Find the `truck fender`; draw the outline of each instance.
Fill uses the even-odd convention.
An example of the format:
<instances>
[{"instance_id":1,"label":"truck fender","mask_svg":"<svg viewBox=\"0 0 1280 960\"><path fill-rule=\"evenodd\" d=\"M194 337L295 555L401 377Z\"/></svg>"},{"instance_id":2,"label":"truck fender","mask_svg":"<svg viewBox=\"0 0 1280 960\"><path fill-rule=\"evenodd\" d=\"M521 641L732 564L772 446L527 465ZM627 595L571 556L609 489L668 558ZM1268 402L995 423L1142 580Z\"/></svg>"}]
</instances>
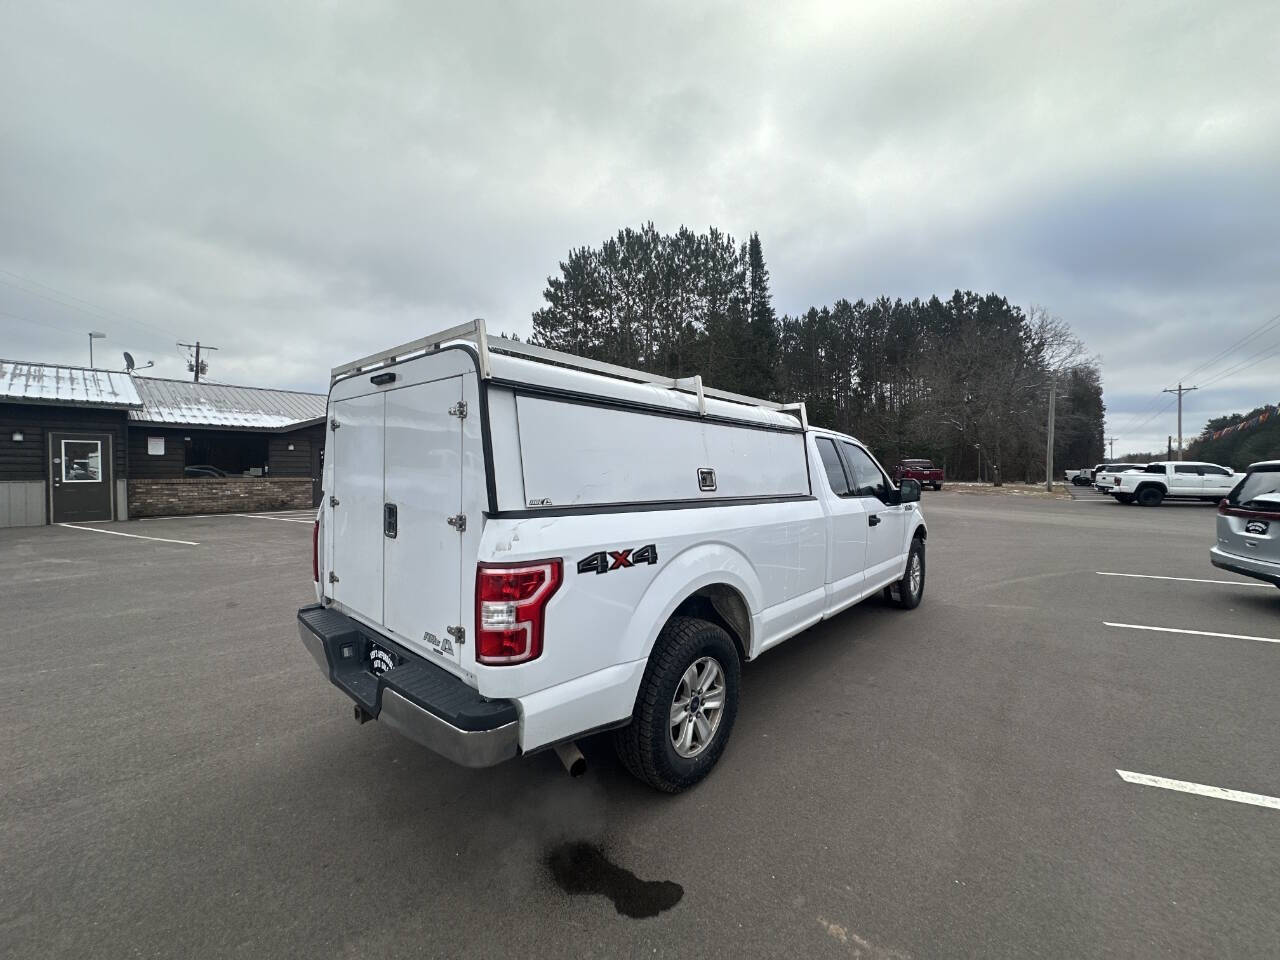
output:
<instances>
[{"instance_id":1,"label":"truck fender","mask_svg":"<svg viewBox=\"0 0 1280 960\"><path fill-rule=\"evenodd\" d=\"M763 605L763 588L749 560L735 548L723 543L705 543L688 548L668 561L643 594L632 615L622 648L626 660L648 659L661 630L680 603L703 587L715 584L724 584L738 591L746 604L752 620L752 634L756 634L756 619Z\"/></svg>"}]
</instances>

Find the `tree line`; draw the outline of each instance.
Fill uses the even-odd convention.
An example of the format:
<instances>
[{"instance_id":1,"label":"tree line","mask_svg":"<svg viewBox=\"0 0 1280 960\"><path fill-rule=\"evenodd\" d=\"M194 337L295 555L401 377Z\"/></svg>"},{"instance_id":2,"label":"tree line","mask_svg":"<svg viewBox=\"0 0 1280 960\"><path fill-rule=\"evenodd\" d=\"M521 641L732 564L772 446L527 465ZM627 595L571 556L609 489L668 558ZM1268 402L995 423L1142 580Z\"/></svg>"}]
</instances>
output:
<instances>
[{"instance_id":1,"label":"tree line","mask_svg":"<svg viewBox=\"0 0 1280 960\"><path fill-rule=\"evenodd\" d=\"M740 244L714 227L701 234L686 228L663 235L650 222L637 229L625 228L597 247L574 248L544 289L545 305L533 314L532 343L673 378L700 374L709 386L772 400L806 402L810 422L858 436L888 465L908 456L934 459L955 479L991 478L994 467L1008 480L1043 480L1049 386L1056 382L1055 468L1093 463L1103 458L1103 406L1100 373L1066 323L1036 307L1025 311L999 295L956 290L949 298L847 300L780 317L776 316L759 234Z\"/></svg>"},{"instance_id":2,"label":"tree line","mask_svg":"<svg viewBox=\"0 0 1280 960\"><path fill-rule=\"evenodd\" d=\"M1233 414L1209 420L1200 435L1188 444L1186 459L1215 463L1242 471L1251 463L1280 457L1280 412L1268 404L1242 414ZM1241 424L1248 424L1243 430L1237 427ZM1220 431L1224 431L1219 437L1213 436Z\"/></svg>"}]
</instances>

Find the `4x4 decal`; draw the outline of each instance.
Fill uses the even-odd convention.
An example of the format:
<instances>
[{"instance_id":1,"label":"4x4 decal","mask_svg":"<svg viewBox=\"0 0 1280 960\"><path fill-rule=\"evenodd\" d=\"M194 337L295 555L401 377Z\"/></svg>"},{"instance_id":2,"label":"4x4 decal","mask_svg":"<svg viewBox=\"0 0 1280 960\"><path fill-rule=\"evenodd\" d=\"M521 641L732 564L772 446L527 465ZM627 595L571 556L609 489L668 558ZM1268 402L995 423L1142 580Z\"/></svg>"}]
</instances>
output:
<instances>
[{"instance_id":1,"label":"4x4 decal","mask_svg":"<svg viewBox=\"0 0 1280 960\"><path fill-rule=\"evenodd\" d=\"M603 574L610 571L634 566L641 563L656 564L658 560L656 545L650 544L642 547L618 550L598 551L580 560L577 565L578 574L588 573Z\"/></svg>"}]
</instances>

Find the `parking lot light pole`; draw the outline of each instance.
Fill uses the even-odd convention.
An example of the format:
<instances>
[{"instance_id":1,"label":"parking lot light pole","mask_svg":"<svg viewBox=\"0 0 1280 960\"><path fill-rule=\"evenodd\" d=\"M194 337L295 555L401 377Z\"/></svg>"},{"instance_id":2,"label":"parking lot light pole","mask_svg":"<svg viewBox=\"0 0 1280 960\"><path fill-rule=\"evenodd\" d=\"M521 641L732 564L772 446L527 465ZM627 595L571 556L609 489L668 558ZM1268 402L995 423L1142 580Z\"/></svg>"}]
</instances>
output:
<instances>
[{"instance_id":1,"label":"parking lot light pole","mask_svg":"<svg viewBox=\"0 0 1280 960\"><path fill-rule=\"evenodd\" d=\"M94 365L93 350L93 341L96 339L106 339L106 334L101 332L93 331L88 333L89 342L90 364L90 368L92 369Z\"/></svg>"}]
</instances>

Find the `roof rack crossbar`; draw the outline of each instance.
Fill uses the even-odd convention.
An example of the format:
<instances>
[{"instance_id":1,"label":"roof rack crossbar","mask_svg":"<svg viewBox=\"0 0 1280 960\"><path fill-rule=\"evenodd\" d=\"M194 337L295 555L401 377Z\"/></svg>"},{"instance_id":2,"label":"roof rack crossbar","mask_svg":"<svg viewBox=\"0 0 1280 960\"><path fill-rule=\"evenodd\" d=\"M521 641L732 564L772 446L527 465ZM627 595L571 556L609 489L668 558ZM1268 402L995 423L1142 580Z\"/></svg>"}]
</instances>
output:
<instances>
[{"instance_id":1,"label":"roof rack crossbar","mask_svg":"<svg viewBox=\"0 0 1280 960\"><path fill-rule=\"evenodd\" d=\"M490 351L547 362L574 369L597 373L634 382L654 384L669 389L690 393L697 396L700 414L706 415L706 397L797 415L803 427L808 426L803 403L785 404L703 386L701 375L682 378L662 377L642 371L500 337L488 337L484 319L476 319L333 368L331 372L331 385L338 380L436 350L450 341L469 340L476 344L482 379L491 379Z\"/></svg>"}]
</instances>

